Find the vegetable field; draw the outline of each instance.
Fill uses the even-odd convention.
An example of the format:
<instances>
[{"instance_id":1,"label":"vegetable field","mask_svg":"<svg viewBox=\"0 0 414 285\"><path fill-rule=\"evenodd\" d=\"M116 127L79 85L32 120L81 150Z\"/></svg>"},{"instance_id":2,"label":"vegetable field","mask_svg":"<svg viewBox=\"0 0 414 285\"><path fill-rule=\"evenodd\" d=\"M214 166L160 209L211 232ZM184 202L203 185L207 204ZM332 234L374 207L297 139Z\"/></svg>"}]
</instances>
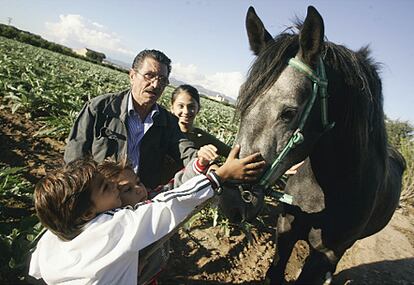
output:
<instances>
[{"instance_id":1,"label":"vegetable field","mask_svg":"<svg viewBox=\"0 0 414 285\"><path fill-rule=\"evenodd\" d=\"M83 105L88 99L101 94L113 92L128 88L129 82L127 74L88 62L0 37L0 93L4 104L10 105L12 112L20 110L32 118L44 122L44 127L39 131L39 135L44 135L63 140L67 136L73 121ZM228 143L232 143L236 129L235 125L232 121L234 109L214 101L202 98L201 103L202 107L198 123L199 127L206 129ZM160 102L169 108L169 100L173 87L169 85L166 89Z\"/></svg>"}]
</instances>

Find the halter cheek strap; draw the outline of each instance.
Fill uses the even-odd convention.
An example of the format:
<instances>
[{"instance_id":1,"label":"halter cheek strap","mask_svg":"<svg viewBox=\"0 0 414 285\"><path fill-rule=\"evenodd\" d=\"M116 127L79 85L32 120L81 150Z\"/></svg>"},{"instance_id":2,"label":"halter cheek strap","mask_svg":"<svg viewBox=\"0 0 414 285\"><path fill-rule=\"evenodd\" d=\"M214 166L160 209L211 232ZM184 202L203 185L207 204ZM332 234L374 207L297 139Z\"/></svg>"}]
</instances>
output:
<instances>
[{"instance_id":1,"label":"halter cheek strap","mask_svg":"<svg viewBox=\"0 0 414 285\"><path fill-rule=\"evenodd\" d=\"M317 67L316 74L313 69L303 62L296 58L291 58L288 64L299 71L305 74L313 83L312 95L311 96L304 112L302 115L298 128L302 129L306 121L316 99L319 93L321 105L321 117L322 125L324 130L331 129L334 125L334 123L329 123L328 118L328 98L329 96L327 92L328 81L327 78L324 64L322 58L319 57L319 63Z\"/></svg>"}]
</instances>

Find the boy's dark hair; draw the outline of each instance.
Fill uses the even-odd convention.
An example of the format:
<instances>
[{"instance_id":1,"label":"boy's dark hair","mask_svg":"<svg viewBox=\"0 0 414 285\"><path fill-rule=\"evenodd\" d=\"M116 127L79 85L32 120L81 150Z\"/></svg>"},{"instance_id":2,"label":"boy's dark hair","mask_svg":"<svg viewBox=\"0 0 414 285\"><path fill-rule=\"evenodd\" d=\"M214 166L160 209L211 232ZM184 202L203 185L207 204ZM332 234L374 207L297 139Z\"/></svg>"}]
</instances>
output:
<instances>
[{"instance_id":1,"label":"boy's dark hair","mask_svg":"<svg viewBox=\"0 0 414 285\"><path fill-rule=\"evenodd\" d=\"M124 170L127 169L133 171L133 169L131 165L127 159L123 158L118 162L111 158L107 158L102 162L98 165L98 171L107 179L111 180L115 178Z\"/></svg>"},{"instance_id":2,"label":"boy's dark hair","mask_svg":"<svg viewBox=\"0 0 414 285\"><path fill-rule=\"evenodd\" d=\"M89 221L85 216L92 207L90 184L98 172L96 162L89 158L87 159L78 159L51 173L44 177L36 184L34 193L35 207L37 215L44 226L55 234L61 239L66 241L71 240L81 233L83 225Z\"/></svg>"},{"instance_id":3,"label":"boy's dark hair","mask_svg":"<svg viewBox=\"0 0 414 285\"><path fill-rule=\"evenodd\" d=\"M167 66L168 71L168 75L170 74L171 70L171 61L163 52L156 50L150 50L146 49L137 54L137 55L134 60L132 65L132 69L137 70L141 67L144 60L148 57L152 58L160 63L161 63Z\"/></svg>"},{"instance_id":4,"label":"boy's dark hair","mask_svg":"<svg viewBox=\"0 0 414 285\"><path fill-rule=\"evenodd\" d=\"M184 84L179 86L172 92L171 99L171 105L175 102L177 95L182 92L187 92L197 103L200 110L200 96L198 90L194 87L190 85L186 84Z\"/></svg>"}]
</instances>

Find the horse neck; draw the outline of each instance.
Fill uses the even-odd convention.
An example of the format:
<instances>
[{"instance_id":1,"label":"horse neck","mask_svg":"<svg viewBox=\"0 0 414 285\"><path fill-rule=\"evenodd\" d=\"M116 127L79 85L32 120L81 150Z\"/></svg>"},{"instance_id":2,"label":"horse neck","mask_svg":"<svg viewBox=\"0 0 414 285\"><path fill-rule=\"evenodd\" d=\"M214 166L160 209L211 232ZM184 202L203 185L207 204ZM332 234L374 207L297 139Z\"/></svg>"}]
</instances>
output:
<instances>
[{"instance_id":1,"label":"horse neck","mask_svg":"<svg viewBox=\"0 0 414 285\"><path fill-rule=\"evenodd\" d=\"M330 118L336 123L334 128L326 133L315 145L310 157L316 175L317 176L337 184L339 181L353 183L366 179L367 175L381 171L386 168L386 160L387 156L385 131L373 128L363 133L363 128L357 124L359 123L356 118L352 120L348 115L332 104L332 113L336 115ZM376 124L376 128L384 128L384 123L380 121L383 117L379 115ZM344 106L343 100L336 100L340 107ZM347 94L331 94L331 96L347 96ZM375 169L379 165L383 166ZM371 124L366 123L367 127Z\"/></svg>"}]
</instances>

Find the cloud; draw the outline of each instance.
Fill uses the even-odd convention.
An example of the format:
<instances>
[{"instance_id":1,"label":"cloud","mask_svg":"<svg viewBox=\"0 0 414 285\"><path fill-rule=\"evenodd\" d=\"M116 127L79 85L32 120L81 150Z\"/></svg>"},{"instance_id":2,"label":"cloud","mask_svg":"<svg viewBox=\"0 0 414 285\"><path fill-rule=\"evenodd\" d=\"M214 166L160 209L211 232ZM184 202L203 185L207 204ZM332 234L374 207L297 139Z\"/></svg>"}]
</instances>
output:
<instances>
[{"instance_id":1,"label":"cloud","mask_svg":"<svg viewBox=\"0 0 414 285\"><path fill-rule=\"evenodd\" d=\"M59 21L54 23L46 22L45 24L46 28L45 37L48 39L73 48L81 48L85 47L102 52L110 52L118 53L130 56L135 56L134 52L128 49L121 44L121 40L117 34L109 31L102 25L96 22L86 19L80 15L68 14L68 15L59 15Z\"/></svg>"},{"instance_id":2,"label":"cloud","mask_svg":"<svg viewBox=\"0 0 414 285\"><path fill-rule=\"evenodd\" d=\"M103 25L85 18L80 15L68 14L66 15L60 15L58 21L53 23L49 22L45 23L46 31L44 37L55 42L65 45L72 48L81 48L86 47L100 52L131 56L135 56L135 52L130 50L121 44L121 40L117 34L110 31ZM172 77L190 84L197 84L213 91L219 92L231 97L237 98L240 86L244 81L244 76L239 72L218 72L206 75L199 72L197 66L193 64L186 65L179 63L174 63L172 71ZM110 57L114 57L112 54Z\"/></svg>"},{"instance_id":3,"label":"cloud","mask_svg":"<svg viewBox=\"0 0 414 285\"><path fill-rule=\"evenodd\" d=\"M213 74L206 75L199 73L197 66L193 64L185 65L178 63L173 63L172 66L172 77L185 82L189 84L197 84L202 86L213 91L217 91L231 97L235 99L237 98L240 86L244 82L245 78L241 72L217 72Z\"/></svg>"}]
</instances>

